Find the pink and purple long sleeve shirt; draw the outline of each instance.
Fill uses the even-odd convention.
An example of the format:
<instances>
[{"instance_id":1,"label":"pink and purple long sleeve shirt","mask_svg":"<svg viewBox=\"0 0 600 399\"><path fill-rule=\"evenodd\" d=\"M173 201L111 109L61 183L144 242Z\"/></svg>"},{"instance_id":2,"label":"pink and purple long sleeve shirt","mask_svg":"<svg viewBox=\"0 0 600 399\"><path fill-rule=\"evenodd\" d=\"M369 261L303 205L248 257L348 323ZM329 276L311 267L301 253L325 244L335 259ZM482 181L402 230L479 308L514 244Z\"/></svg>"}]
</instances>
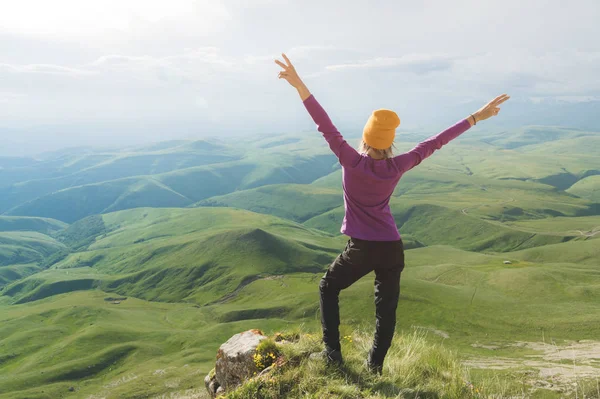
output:
<instances>
[{"instance_id":1,"label":"pink and purple long sleeve shirt","mask_svg":"<svg viewBox=\"0 0 600 399\"><path fill-rule=\"evenodd\" d=\"M465 119L459 122L440 133L425 140L409 151L390 159L376 160L365 154L361 154L347 143L313 95L304 101L305 107L328 143L333 153L337 156L342 167L343 175L342 183L345 208L345 214L340 232L352 238L374 241L395 241L401 238L389 205L390 198L396 186L403 174L416 166L443 146L463 133L471 127L469 121Z\"/></svg>"}]
</instances>

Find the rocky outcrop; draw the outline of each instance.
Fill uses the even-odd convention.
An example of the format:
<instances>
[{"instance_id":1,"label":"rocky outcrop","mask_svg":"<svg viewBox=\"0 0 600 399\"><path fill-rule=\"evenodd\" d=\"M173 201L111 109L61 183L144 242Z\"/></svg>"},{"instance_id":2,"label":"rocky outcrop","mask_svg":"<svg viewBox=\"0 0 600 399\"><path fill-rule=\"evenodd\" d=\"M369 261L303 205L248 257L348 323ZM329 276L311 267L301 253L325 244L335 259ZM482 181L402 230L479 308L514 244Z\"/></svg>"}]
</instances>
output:
<instances>
[{"instance_id":1,"label":"rocky outcrop","mask_svg":"<svg viewBox=\"0 0 600 399\"><path fill-rule=\"evenodd\" d=\"M256 366L254 360L254 355L259 344L263 340L268 338L259 330L249 330L233 336L219 348L216 362L215 369L205 377L205 385L212 398L231 390L253 376L259 371Z\"/></svg>"}]
</instances>

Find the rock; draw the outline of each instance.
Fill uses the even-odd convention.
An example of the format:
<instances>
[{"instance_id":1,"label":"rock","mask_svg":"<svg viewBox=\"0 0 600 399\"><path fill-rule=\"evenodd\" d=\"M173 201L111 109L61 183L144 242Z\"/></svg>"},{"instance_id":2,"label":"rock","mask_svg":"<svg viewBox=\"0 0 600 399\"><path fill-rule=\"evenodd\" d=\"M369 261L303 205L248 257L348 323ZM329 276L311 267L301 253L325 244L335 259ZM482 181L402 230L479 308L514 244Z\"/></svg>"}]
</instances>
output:
<instances>
[{"instance_id":1,"label":"rock","mask_svg":"<svg viewBox=\"0 0 600 399\"><path fill-rule=\"evenodd\" d=\"M217 391L219 387L219 383L216 379L215 369L212 369L210 373L204 378L205 386L206 388L209 393L211 398L215 398L217 394Z\"/></svg>"},{"instance_id":2,"label":"rock","mask_svg":"<svg viewBox=\"0 0 600 399\"><path fill-rule=\"evenodd\" d=\"M69 387L69 389L67 389L71 392L74 392L75 390L75 388L73 387Z\"/></svg>"},{"instance_id":3,"label":"rock","mask_svg":"<svg viewBox=\"0 0 600 399\"><path fill-rule=\"evenodd\" d=\"M204 380L207 389L212 398L224 393L236 387L248 379L255 375L258 371L254 362L254 356L257 347L261 341L267 338L260 330L251 330L237 334L232 337L219 348L214 372L209 373Z\"/></svg>"},{"instance_id":4,"label":"rock","mask_svg":"<svg viewBox=\"0 0 600 399\"><path fill-rule=\"evenodd\" d=\"M205 386L208 391L210 391L209 386L212 380L211 379L211 378L209 373L208 376L207 374L204 380Z\"/></svg>"}]
</instances>

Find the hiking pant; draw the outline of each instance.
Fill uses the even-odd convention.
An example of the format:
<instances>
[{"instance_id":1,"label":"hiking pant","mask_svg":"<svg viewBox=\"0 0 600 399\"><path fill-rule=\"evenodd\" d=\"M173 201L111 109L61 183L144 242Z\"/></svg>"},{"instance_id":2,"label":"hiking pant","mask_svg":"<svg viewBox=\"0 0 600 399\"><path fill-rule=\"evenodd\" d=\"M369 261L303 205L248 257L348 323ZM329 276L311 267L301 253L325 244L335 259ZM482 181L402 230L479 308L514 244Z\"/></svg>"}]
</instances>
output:
<instances>
[{"instance_id":1,"label":"hiking pant","mask_svg":"<svg viewBox=\"0 0 600 399\"><path fill-rule=\"evenodd\" d=\"M320 298L321 320L323 332L323 342L328 350L340 350L339 326L340 322L339 307L339 293L372 271L375 271L375 288L376 328L373 345L369 355L370 362L374 365L382 366L384 359L391 344L395 329L396 313L400 290L400 278L404 265L404 250L402 240L394 241L367 241L350 237L344 250L331 264L320 282Z\"/></svg>"}]
</instances>

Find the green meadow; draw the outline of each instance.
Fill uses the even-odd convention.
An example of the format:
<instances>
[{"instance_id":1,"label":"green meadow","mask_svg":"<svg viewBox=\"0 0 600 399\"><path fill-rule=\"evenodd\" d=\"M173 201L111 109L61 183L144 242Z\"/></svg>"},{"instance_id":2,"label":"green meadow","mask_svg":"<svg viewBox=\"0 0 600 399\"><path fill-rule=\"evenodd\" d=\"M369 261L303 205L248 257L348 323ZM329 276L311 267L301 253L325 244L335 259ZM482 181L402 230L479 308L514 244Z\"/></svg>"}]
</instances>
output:
<instances>
[{"instance_id":1,"label":"green meadow","mask_svg":"<svg viewBox=\"0 0 600 399\"><path fill-rule=\"evenodd\" d=\"M255 327L269 334L301 328L304 334L319 335L318 281L348 239L339 233L343 212L341 170L317 132L236 141L175 141L111 151L62 151L34 159L0 165L0 398L205 398L204 377L213 367L217 348L234 334ZM404 175L390 203L406 248L406 267L402 277L396 341L388 372L403 370L416 359L402 354L413 344L425 353L419 362L442 362L429 382L426 369L405 380L389 375L357 390L343 375L330 378L331 398L400 397L401 390L428 389L440 397L462 397L458 385L451 395L443 386L466 375L479 386L487 386L486 397L598 397L583 382L600 375L598 357L549 358L536 344L547 344L558 351L576 344L589 344L600 350L600 201L600 160L595 151L600 133L534 125L500 133L470 131ZM357 376L359 360L374 325L373 278L371 274L341 294L342 333L357 337L355 345L345 344L351 375ZM283 373L298 386L312 386L326 371L301 362L305 380ZM398 152L405 151L425 136L409 133L398 136ZM319 344L317 339L306 338L290 357ZM253 397L251 385L234 397ZM306 387L306 398L323 395ZM562 369L567 363L575 377Z\"/></svg>"}]
</instances>

